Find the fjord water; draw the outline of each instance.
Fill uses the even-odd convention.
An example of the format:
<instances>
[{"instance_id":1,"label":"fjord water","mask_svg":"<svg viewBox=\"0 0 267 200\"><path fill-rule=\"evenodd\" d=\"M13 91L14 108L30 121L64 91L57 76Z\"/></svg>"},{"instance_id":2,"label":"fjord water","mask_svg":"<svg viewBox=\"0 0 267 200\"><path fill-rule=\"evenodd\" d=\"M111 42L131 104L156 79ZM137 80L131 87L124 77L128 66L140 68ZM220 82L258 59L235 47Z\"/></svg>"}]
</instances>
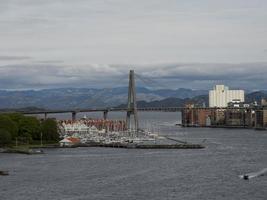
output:
<instances>
[{"instance_id":1,"label":"fjord water","mask_svg":"<svg viewBox=\"0 0 267 200\"><path fill-rule=\"evenodd\" d=\"M152 122L162 134L192 142L202 143L206 145L206 149L184 150L167 149L163 150L156 149L152 150L132 149L94 148L54 149L45 149L46 155L30 155L0 154L0 170L9 170L11 175L0 177L0 200L36 199L40 200L59 199L77 200L82 199L107 199L111 200L126 199L158 200L173 199L244 199L267 199L267 176L258 177L248 181L240 179L238 175L250 172L258 171L267 167L267 132L241 129L180 128L173 125L180 122L180 116L176 113L145 112L140 114L140 122L142 126L147 126ZM119 118L124 117L126 113L110 113L109 118ZM100 114L90 114L95 117Z\"/></svg>"}]
</instances>

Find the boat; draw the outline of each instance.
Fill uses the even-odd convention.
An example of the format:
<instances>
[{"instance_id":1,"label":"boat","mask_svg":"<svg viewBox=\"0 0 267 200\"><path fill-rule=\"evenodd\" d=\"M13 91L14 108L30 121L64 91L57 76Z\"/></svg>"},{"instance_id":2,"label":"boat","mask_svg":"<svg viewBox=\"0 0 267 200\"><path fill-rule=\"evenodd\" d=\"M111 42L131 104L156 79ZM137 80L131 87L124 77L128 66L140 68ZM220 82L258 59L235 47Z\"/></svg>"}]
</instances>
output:
<instances>
[{"instance_id":1,"label":"boat","mask_svg":"<svg viewBox=\"0 0 267 200\"><path fill-rule=\"evenodd\" d=\"M262 170L261 171L249 173L242 175L240 175L240 179L241 178L245 180L249 180L249 179L261 176L265 176L263 175L267 174L267 168L266 168Z\"/></svg>"},{"instance_id":2,"label":"boat","mask_svg":"<svg viewBox=\"0 0 267 200\"><path fill-rule=\"evenodd\" d=\"M29 154L44 154L44 151L41 149L29 149Z\"/></svg>"},{"instance_id":3,"label":"boat","mask_svg":"<svg viewBox=\"0 0 267 200\"><path fill-rule=\"evenodd\" d=\"M8 171L0 171L0 175L2 176L6 176L10 174L9 173Z\"/></svg>"}]
</instances>

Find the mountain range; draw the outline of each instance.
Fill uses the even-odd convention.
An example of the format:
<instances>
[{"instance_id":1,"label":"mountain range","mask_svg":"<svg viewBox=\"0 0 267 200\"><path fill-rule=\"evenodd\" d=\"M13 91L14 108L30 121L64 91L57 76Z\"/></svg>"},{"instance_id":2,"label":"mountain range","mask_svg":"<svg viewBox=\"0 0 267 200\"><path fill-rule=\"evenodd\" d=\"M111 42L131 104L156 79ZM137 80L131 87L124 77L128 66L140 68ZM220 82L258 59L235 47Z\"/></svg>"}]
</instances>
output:
<instances>
[{"instance_id":1,"label":"mountain range","mask_svg":"<svg viewBox=\"0 0 267 200\"><path fill-rule=\"evenodd\" d=\"M0 109L16 109L29 107L31 109L37 108L44 109L75 109L103 107L109 107L124 106L127 101L127 97L128 87L118 87L116 88L97 89L91 88L65 88L53 89L35 90L13 91L0 90ZM137 87L137 94L138 106L143 107L168 106L182 106L189 102L191 102L200 105L208 105L208 90L196 90L181 88L174 90L169 89L153 90L141 87ZM263 98L267 98L267 91L259 91L246 94L246 101L252 102L255 101L259 102Z\"/></svg>"},{"instance_id":2,"label":"mountain range","mask_svg":"<svg viewBox=\"0 0 267 200\"><path fill-rule=\"evenodd\" d=\"M208 106L208 95L201 95L190 98L182 98L184 99L179 98L171 97L161 100L157 100L148 102L146 101L138 101L137 104L138 107L146 108L151 107L184 107L186 104L191 103L201 107L204 106L202 107ZM263 98L267 99L267 92L258 91L256 92L248 93L245 97L245 101L249 103L255 102L260 103L262 98ZM117 107L125 108L126 106L126 104L122 104Z\"/></svg>"}]
</instances>

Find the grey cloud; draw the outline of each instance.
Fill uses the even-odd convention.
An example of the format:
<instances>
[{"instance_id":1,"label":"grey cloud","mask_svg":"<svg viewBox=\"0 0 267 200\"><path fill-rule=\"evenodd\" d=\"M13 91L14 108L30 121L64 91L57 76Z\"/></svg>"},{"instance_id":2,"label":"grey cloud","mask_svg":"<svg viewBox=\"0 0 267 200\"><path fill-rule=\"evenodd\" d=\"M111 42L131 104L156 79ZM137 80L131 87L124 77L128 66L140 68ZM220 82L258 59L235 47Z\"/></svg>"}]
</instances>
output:
<instances>
[{"instance_id":1,"label":"grey cloud","mask_svg":"<svg viewBox=\"0 0 267 200\"><path fill-rule=\"evenodd\" d=\"M38 60L40 61L35 61L32 63L46 64L55 64L64 63L64 61L60 60Z\"/></svg>"},{"instance_id":2,"label":"grey cloud","mask_svg":"<svg viewBox=\"0 0 267 200\"><path fill-rule=\"evenodd\" d=\"M57 0L36 1L32 0L23 1L19 0L0 1L0 51L24 52L39 60L62 60L68 64L101 63L134 63L161 62L228 62L267 61L265 54L253 51L256 49L265 49L266 22L267 17L266 10L266 0L253 1L245 0L225 1L213 0L194 1L182 0L178 1L172 0L167 2L160 0L135 0L110 0L106 1L92 0L88 1L80 0L67 0L63 1Z\"/></svg>"},{"instance_id":3,"label":"grey cloud","mask_svg":"<svg viewBox=\"0 0 267 200\"><path fill-rule=\"evenodd\" d=\"M184 63L172 64L150 65L92 65L77 66L55 65L47 64L39 65L8 65L0 67L0 84L3 89L17 89L32 88L36 89L45 88L74 87L108 87L127 86L128 82L128 71L132 68L142 79L146 79L146 82L137 80L137 86L146 86L151 87L147 82L153 82L154 89L163 88L176 88L183 87L197 89L210 89L214 84L223 83L235 88L252 89L266 89L267 63L244 63L236 64L222 63L218 64L214 63Z\"/></svg>"},{"instance_id":4,"label":"grey cloud","mask_svg":"<svg viewBox=\"0 0 267 200\"><path fill-rule=\"evenodd\" d=\"M121 73L116 71L117 69L108 65L100 65L102 66L94 65L82 66L78 67L74 66L65 66L46 64L37 64L35 65L6 65L0 67L0 81L1 89L16 89L33 88L37 89L42 88L70 87L102 87L110 86L110 81L115 79L121 75Z\"/></svg>"},{"instance_id":5,"label":"grey cloud","mask_svg":"<svg viewBox=\"0 0 267 200\"><path fill-rule=\"evenodd\" d=\"M28 56L1 56L0 54L0 60L8 61L17 60L27 60L32 58Z\"/></svg>"},{"instance_id":6,"label":"grey cloud","mask_svg":"<svg viewBox=\"0 0 267 200\"><path fill-rule=\"evenodd\" d=\"M201 1L171 0L167 2L160 0L110 0L106 1L92 0L88 1L80 0L51 0L41 1L31 0L23 1L19 0L5 1L0 1L0 52L8 52L8 56L0 55L0 88L39 88L62 87L109 87L127 84L128 70L133 68L143 76L173 88L183 87L200 88L211 88L214 83L223 83L242 88L266 88L267 65L258 61L267 62L266 54L262 52L262 48L266 53L267 15L266 11L267 5L267 0L252 1L248 0L205 0ZM128 65L116 64L104 65L100 63L124 63ZM240 64L232 64L227 62L240 62ZM138 63L138 65L130 65L130 63Z\"/></svg>"},{"instance_id":7,"label":"grey cloud","mask_svg":"<svg viewBox=\"0 0 267 200\"><path fill-rule=\"evenodd\" d=\"M236 88L253 89L266 89L267 81L266 82L267 72L267 63L242 63L238 64L224 63L186 63L182 64L178 64L166 65L163 67L158 66L146 72L143 72L144 76L147 76L161 81L173 86L180 87L188 87L195 88L199 89L210 88L215 84L226 84Z\"/></svg>"}]
</instances>

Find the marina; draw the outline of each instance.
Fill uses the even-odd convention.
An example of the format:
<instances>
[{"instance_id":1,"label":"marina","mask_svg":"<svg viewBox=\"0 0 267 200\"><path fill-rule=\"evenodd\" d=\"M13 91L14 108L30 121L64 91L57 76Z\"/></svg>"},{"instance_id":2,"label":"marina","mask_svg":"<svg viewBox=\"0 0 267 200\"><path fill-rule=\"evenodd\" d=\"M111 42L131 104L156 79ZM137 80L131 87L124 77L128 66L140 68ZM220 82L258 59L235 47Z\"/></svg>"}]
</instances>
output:
<instances>
[{"instance_id":1,"label":"marina","mask_svg":"<svg viewBox=\"0 0 267 200\"><path fill-rule=\"evenodd\" d=\"M63 120L59 122L60 131L62 140L60 142L60 147L102 147L123 148L127 148L131 149L135 148L140 149L164 149L162 148L169 149L197 149L204 148L204 146L199 144L193 144L189 143L179 140L168 137L164 137L159 135L159 133L151 132L147 130L140 131L128 130L120 130L122 124L126 124L122 121L114 120L108 120L108 123L104 120L100 120L96 119L92 120L81 119L76 121L77 122ZM102 124L108 124L108 126L117 127L117 129L112 131L105 129L106 127L102 126ZM100 128L96 128L95 124L98 124Z\"/></svg>"},{"instance_id":2,"label":"marina","mask_svg":"<svg viewBox=\"0 0 267 200\"><path fill-rule=\"evenodd\" d=\"M31 156L20 154L0 154L0 170L9 171L9 176L0 177L0 195L3 199L14 200L21 199L25 200L38 198L39 200L54 199L65 199L68 190L68 198L74 200L79 198L86 199L102 199L106 198L111 200L126 199L133 200L137 198L141 200L152 199L160 200L165 199L175 200L180 198L196 200L203 199L216 199L220 200L231 199L265 199L266 193L267 176L261 176L245 181L239 178L239 175L259 171L267 167L266 150L267 134L249 129L219 129L203 128L199 129L193 128L182 128L173 125L175 113L157 113L140 113L140 122L147 121L159 124L163 136L199 144L205 139L205 149L137 149L93 147L63 148L45 148L45 154ZM109 118L119 118L117 112ZM122 112L120 116L126 116ZM17 197L18 192L21 198Z\"/></svg>"},{"instance_id":3,"label":"marina","mask_svg":"<svg viewBox=\"0 0 267 200\"><path fill-rule=\"evenodd\" d=\"M107 120L105 115L104 119L87 119L86 115L79 120L73 117L72 120L64 120L58 121L58 125L60 132L60 138L63 139L59 142L61 147L90 146L121 148L140 149L179 149L200 149L205 147L200 144L195 144L173 139L166 137L162 137L159 132L154 132L156 128L154 124L151 131L146 127L140 128L137 105L136 98L135 78L135 74L133 70L130 70L129 77L128 99L127 103L126 120Z\"/></svg>"},{"instance_id":4,"label":"marina","mask_svg":"<svg viewBox=\"0 0 267 200\"><path fill-rule=\"evenodd\" d=\"M267 4L267 0L227 0L175 1L89 0L50 0L46 1L26 0L0 0L0 187L0 200L267 200Z\"/></svg>"}]
</instances>

